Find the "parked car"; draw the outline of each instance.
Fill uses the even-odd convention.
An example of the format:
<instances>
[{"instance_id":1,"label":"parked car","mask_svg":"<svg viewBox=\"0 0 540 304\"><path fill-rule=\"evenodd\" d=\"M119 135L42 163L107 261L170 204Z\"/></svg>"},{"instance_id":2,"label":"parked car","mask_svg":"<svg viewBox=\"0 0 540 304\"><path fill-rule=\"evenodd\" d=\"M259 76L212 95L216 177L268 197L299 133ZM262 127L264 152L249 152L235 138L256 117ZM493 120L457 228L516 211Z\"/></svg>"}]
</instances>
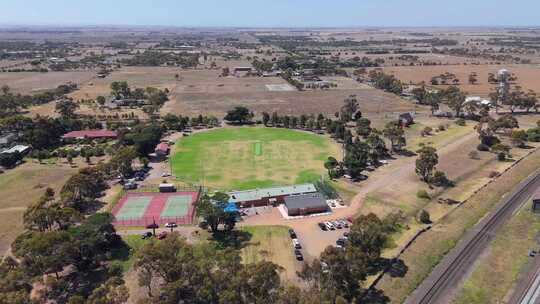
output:
<instances>
[{"instance_id":1,"label":"parked car","mask_svg":"<svg viewBox=\"0 0 540 304\"><path fill-rule=\"evenodd\" d=\"M297 236L294 230L293 229L289 229L288 232L291 239L296 239L297 237Z\"/></svg>"},{"instance_id":2,"label":"parked car","mask_svg":"<svg viewBox=\"0 0 540 304\"><path fill-rule=\"evenodd\" d=\"M167 236L167 232L163 231L164 232L159 233L157 237L159 240L165 239Z\"/></svg>"},{"instance_id":3,"label":"parked car","mask_svg":"<svg viewBox=\"0 0 540 304\"><path fill-rule=\"evenodd\" d=\"M530 250L528 255L530 256L528 257L535 257L537 255L537 251L533 250Z\"/></svg>"},{"instance_id":4,"label":"parked car","mask_svg":"<svg viewBox=\"0 0 540 304\"><path fill-rule=\"evenodd\" d=\"M339 238L336 242L337 245L343 247L345 247L346 241L346 239L344 238Z\"/></svg>"},{"instance_id":5,"label":"parked car","mask_svg":"<svg viewBox=\"0 0 540 304\"><path fill-rule=\"evenodd\" d=\"M328 230L327 226L324 224L326 223L320 222L319 221L318 226L319 226L321 230L326 231Z\"/></svg>"},{"instance_id":6,"label":"parked car","mask_svg":"<svg viewBox=\"0 0 540 304\"><path fill-rule=\"evenodd\" d=\"M349 232L344 232L343 234L343 238L346 239L348 239L349 235Z\"/></svg>"},{"instance_id":7,"label":"parked car","mask_svg":"<svg viewBox=\"0 0 540 304\"><path fill-rule=\"evenodd\" d=\"M337 229L335 227L331 222L327 221L326 223L325 221L325 224L329 230L333 230Z\"/></svg>"},{"instance_id":8,"label":"parked car","mask_svg":"<svg viewBox=\"0 0 540 304\"><path fill-rule=\"evenodd\" d=\"M169 228L173 228L177 227L177 224L173 222L169 222L171 223L167 223L166 222L165 227Z\"/></svg>"},{"instance_id":9,"label":"parked car","mask_svg":"<svg viewBox=\"0 0 540 304\"><path fill-rule=\"evenodd\" d=\"M337 221L340 222L341 225L345 228L349 228L349 225L347 221L342 219Z\"/></svg>"},{"instance_id":10,"label":"parked car","mask_svg":"<svg viewBox=\"0 0 540 304\"><path fill-rule=\"evenodd\" d=\"M154 223L148 225L147 224L146 229L155 229L159 228L159 225Z\"/></svg>"},{"instance_id":11,"label":"parked car","mask_svg":"<svg viewBox=\"0 0 540 304\"><path fill-rule=\"evenodd\" d=\"M163 177L169 177L172 175L170 174L171 173L166 172L162 173L161 177L162 176Z\"/></svg>"},{"instance_id":12,"label":"parked car","mask_svg":"<svg viewBox=\"0 0 540 304\"><path fill-rule=\"evenodd\" d=\"M153 233L152 235L152 232L146 232L141 235L141 239L144 239L142 240L152 237Z\"/></svg>"},{"instance_id":13,"label":"parked car","mask_svg":"<svg viewBox=\"0 0 540 304\"><path fill-rule=\"evenodd\" d=\"M302 249L302 247L300 243L297 239L292 239L292 243L294 248L297 249Z\"/></svg>"},{"instance_id":14,"label":"parked car","mask_svg":"<svg viewBox=\"0 0 540 304\"><path fill-rule=\"evenodd\" d=\"M300 250L296 249L294 251L295 256L298 261L303 261L303 255Z\"/></svg>"},{"instance_id":15,"label":"parked car","mask_svg":"<svg viewBox=\"0 0 540 304\"><path fill-rule=\"evenodd\" d=\"M339 221L335 220L331 222L333 223L332 224L338 229L342 229L343 227Z\"/></svg>"}]
</instances>

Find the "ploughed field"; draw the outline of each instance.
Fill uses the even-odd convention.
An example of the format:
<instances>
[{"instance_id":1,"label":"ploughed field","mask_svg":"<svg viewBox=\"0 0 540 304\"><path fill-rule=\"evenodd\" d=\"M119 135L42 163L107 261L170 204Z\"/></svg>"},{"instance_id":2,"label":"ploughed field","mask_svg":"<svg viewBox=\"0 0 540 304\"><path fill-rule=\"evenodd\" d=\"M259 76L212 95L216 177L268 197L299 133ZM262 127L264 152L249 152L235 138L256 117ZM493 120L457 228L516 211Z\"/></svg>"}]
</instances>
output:
<instances>
[{"instance_id":1,"label":"ploughed field","mask_svg":"<svg viewBox=\"0 0 540 304\"><path fill-rule=\"evenodd\" d=\"M239 190L306 182L315 179L325 172L324 161L330 155L338 157L340 153L340 147L327 137L306 132L295 130L254 127L236 127L219 129L198 133L191 136L182 138L176 145L171 158L171 165L173 173L178 179L186 183L201 184L208 187L229 190Z\"/></svg>"}]
</instances>

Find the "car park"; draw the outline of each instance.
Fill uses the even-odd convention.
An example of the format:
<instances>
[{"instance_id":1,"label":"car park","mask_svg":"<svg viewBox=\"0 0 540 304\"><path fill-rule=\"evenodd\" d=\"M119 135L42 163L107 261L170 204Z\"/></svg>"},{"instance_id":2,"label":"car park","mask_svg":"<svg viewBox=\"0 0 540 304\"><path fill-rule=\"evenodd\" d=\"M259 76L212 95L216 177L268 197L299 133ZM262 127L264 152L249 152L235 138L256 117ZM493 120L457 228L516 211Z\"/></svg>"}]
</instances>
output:
<instances>
[{"instance_id":1,"label":"car park","mask_svg":"<svg viewBox=\"0 0 540 304\"><path fill-rule=\"evenodd\" d=\"M302 249L302 247L300 243L297 239L292 239L292 243L294 248L297 249Z\"/></svg>"},{"instance_id":2,"label":"car park","mask_svg":"<svg viewBox=\"0 0 540 304\"><path fill-rule=\"evenodd\" d=\"M328 228L325 224L324 222L319 222L318 225L319 226L321 230L326 231L328 230Z\"/></svg>"},{"instance_id":3,"label":"car park","mask_svg":"<svg viewBox=\"0 0 540 304\"><path fill-rule=\"evenodd\" d=\"M294 251L295 256L298 261L303 261L303 255L300 250L296 249Z\"/></svg>"},{"instance_id":4,"label":"car park","mask_svg":"<svg viewBox=\"0 0 540 304\"><path fill-rule=\"evenodd\" d=\"M297 237L297 236L294 230L293 229L289 229L288 232L291 239L296 239Z\"/></svg>"}]
</instances>

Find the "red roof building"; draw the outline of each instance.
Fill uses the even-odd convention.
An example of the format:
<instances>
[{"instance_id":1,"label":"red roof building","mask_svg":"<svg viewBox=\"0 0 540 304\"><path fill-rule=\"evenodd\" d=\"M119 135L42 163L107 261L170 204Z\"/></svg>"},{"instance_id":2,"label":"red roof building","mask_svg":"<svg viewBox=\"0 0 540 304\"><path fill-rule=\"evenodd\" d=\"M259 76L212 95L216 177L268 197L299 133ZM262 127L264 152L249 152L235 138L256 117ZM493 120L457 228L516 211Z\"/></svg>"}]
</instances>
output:
<instances>
[{"instance_id":1,"label":"red roof building","mask_svg":"<svg viewBox=\"0 0 540 304\"><path fill-rule=\"evenodd\" d=\"M83 130L79 131L72 131L63 135L62 138L67 139L74 139L95 138L114 138L114 140L118 136L116 131L106 130Z\"/></svg>"}]
</instances>

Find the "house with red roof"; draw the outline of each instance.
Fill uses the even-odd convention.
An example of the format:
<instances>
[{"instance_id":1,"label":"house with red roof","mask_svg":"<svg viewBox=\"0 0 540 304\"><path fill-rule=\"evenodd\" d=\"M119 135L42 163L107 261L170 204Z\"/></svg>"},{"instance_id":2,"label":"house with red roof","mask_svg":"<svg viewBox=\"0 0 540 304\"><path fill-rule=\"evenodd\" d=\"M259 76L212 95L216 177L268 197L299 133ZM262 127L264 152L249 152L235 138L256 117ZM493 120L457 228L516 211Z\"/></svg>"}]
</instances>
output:
<instances>
[{"instance_id":1,"label":"house with red roof","mask_svg":"<svg viewBox=\"0 0 540 304\"><path fill-rule=\"evenodd\" d=\"M87 138L94 139L108 138L112 139L116 139L118 135L116 131L106 130L83 130L79 131L72 131L67 133L62 136L63 139L83 139Z\"/></svg>"}]
</instances>

